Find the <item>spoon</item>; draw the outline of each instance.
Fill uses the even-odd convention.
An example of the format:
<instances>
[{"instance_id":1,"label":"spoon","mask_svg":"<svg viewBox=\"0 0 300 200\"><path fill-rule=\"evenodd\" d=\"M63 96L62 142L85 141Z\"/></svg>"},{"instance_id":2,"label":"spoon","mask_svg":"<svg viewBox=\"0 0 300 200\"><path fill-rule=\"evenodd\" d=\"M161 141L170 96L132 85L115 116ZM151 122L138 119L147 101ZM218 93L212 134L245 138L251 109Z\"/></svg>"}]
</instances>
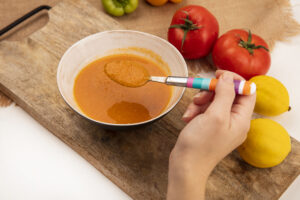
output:
<instances>
[{"instance_id":1,"label":"spoon","mask_svg":"<svg viewBox=\"0 0 300 200\"><path fill-rule=\"evenodd\" d=\"M204 90L214 91L217 85L218 79L214 78L194 78L190 77L170 76L165 77L155 76L150 76L147 70L141 65L137 62L131 61L116 61L108 63L105 65L104 69L109 78L118 83L124 86L131 87L140 87L144 85L149 81L161 83L169 85L191 88L194 88ZM255 83L249 81L241 80L234 80L234 87L236 94L243 95L250 95L256 93L256 87Z\"/></svg>"},{"instance_id":2,"label":"spoon","mask_svg":"<svg viewBox=\"0 0 300 200\"><path fill-rule=\"evenodd\" d=\"M149 80L155 82L164 83L170 85L185 87L190 88L194 88L203 90L214 91L216 87L218 80L219 79L213 78L198 78L186 77L172 76L164 77L150 76ZM256 91L256 87L255 83L249 81L241 80L234 80L234 85L235 93L241 95L250 95L255 93Z\"/></svg>"}]
</instances>

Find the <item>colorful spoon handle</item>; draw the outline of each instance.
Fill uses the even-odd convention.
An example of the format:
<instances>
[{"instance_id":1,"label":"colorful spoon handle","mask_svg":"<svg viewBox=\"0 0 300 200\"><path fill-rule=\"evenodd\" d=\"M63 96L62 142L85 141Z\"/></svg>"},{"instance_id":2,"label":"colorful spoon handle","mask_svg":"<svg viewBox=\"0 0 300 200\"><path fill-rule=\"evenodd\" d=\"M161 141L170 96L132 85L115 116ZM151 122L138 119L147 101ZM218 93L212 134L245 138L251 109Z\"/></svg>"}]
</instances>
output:
<instances>
[{"instance_id":1,"label":"colorful spoon handle","mask_svg":"<svg viewBox=\"0 0 300 200\"><path fill-rule=\"evenodd\" d=\"M182 77L170 76L166 78L166 83L170 85L174 85L186 87L191 88L195 88L205 90L214 91L216 87L218 81L219 80L215 78L209 79L211 78L190 78ZM241 80L234 80L234 86L236 94L245 95L250 95L255 93L256 91L256 87L255 83L249 81Z\"/></svg>"}]
</instances>

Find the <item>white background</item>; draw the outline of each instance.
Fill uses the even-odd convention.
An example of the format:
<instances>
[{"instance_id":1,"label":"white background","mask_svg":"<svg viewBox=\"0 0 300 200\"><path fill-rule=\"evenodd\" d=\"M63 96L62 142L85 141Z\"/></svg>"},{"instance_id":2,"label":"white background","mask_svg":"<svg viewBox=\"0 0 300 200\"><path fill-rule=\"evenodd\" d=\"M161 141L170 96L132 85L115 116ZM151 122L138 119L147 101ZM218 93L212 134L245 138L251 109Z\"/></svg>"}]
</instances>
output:
<instances>
[{"instance_id":1,"label":"white background","mask_svg":"<svg viewBox=\"0 0 300 200\"><path fill-rule=\"evenodd\" d=\"M127 195L111 182L91 165L71 149L34 120L18 106L13 105L5 108L0 108L0 200L20 200L29 199L33 200L62 199L66 200L70 199L74 200L81 199L97 200L101 199L112 200L123 200L130 199ZM277 122L281 123L293 137L300 141L300 82L299 78L300 70L300 35L293 38L288 42L277 42L275 48L272 53L272 64L268 75L274 76L285 84L289 91L292 111L274 118ZM282 196L281 199L295 200L300 198L300 178L298 177ZM299 0L291 0L293 7L294 17L300 22L300 4Z\"/></svg>"}]
</instances>

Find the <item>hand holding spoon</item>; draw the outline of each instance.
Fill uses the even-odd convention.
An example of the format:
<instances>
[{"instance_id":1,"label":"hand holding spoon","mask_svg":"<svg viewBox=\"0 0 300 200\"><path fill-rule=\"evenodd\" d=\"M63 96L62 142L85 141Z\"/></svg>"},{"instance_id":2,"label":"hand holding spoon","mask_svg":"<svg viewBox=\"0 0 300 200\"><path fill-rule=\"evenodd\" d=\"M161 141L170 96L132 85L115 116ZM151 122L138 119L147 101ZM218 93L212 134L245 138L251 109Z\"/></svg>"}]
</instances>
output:
<instances>
[{"instance_id":1,"label":"hand holding spoon","mask_svg":"<svg viewBox=\"0 0 300 200\"><path fill-rule=\"evenodd\" d=\"M138 63L133 61L120 61L118 62L111 62L106 64L104 69L109 78L118 83L124 86L131 87L139 87L145 85L149 81L157 82L166 84L171 85L199 89L213 91L215 90L218 81L219 80L215 78L209 79L211 78L193 78L189 77L169 76L166 77L150 76L147 70L142 66ZM255 83L243 80L234 80L234 86L236 94L245 95L250 95L256 93L256 87Z\"/></svg>"}]
</instances>

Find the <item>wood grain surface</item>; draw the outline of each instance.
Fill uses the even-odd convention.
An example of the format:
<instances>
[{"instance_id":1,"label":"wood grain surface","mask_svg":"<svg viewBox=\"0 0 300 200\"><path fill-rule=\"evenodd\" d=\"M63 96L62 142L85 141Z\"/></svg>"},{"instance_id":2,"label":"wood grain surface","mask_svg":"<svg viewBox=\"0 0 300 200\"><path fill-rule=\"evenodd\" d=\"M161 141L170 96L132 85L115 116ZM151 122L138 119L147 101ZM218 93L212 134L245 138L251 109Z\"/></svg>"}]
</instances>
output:
<instances>
[{"instance_id":1,"label":"wood grain surface","mask_svg":"<svg viewBox=\"0 0 300 200\"><path fill-rule=\"evenodd\" d=\"M84 119L68 107L59 94L56 82L56 71L59 60L68 47L83 37L100 31L112 29L124 29L121 25L103 13L99 12L84 0L62 1L49 11L49 23L43 28L21 41L0 41L0 89L55 135L77 152L133 198L142 200L153 199L165 199L167 184L167 174L169 154L175 143L177 136L184 125L180 118L192 96L193 90L188 90L183 98L171 113L153 124L129 131L107 131L102 129L96 124ZM236 152L231 153L217 166L209 178L206 193L207 199L277 199L300 173L300 143L292 138L292 151L283 163L278 166L268 169L260 169L252 167L243 162Z\"/></svg>"}]
</instances>

